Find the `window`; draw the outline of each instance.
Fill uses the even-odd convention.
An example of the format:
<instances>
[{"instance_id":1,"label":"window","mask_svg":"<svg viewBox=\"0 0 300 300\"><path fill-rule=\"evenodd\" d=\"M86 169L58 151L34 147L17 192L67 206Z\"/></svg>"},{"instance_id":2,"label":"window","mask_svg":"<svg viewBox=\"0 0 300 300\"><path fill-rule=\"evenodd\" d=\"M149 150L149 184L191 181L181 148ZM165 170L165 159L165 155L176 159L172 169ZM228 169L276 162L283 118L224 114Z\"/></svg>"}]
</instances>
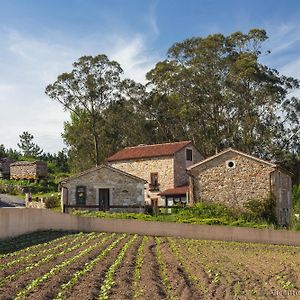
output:
<instances>
[{"instance_id":1,"label":"window","mask_svg":"<svg viewBox=\"0 0 300 300\"><path fill-rule=\"evenodd\" d=\"M86 205L86 187L84 186L77 186L76 189L76 205Z\"/></svg>"},{"instance_id":2,"label":"window","mask_svg":"<svg viewBox=\"0 0 300 300\"><path fill-rule=\"evenodd\" d=\"M158 173L151 173L150 176L150 190L158 190L159 188L158 177Z\"/></svg>"},{"instance_id":3,"label":"window","mask_svg":"<svg viewBox=\"0 0 300 300\"><path fill-rule=\"evenodd\" d=\"M192 155L193 157L192 149L186 149L186 160L188 161L192 161L193 159Z\"/></svg>"},{"instance_id":4,"label":"window","mask_svg":"<svg viewBox=\"0 0 300 300\"><path fill-rule=\"evenodd\" d=\"M228 169L232 169L236 167L236 162L232 160L228 160L227 162L226 160L226 166Z\"/></svg>"}]
</instances>

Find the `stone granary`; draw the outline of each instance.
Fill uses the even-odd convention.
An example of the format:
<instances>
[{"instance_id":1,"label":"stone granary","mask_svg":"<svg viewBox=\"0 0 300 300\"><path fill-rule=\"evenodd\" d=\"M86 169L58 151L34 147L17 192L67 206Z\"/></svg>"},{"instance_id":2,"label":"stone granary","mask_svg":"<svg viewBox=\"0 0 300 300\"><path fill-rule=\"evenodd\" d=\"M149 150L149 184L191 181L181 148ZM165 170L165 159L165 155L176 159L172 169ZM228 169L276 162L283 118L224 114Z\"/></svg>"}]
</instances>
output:
<instances>
[{"instance_id":1,"label":"stone granary","mask_svg":"<svg viewBox=\"0 0 300 300\"><path fill-rule=\"evenodd\" d=\"M10 165L12 162L13 161L8 158L0 158L0 178L5 179L9 179L10 177Z\"/></svg>"},{"instance_id":2,"label":"stone granary","mask_svg":"<svg viewBox=\"0 0 300 300\"><path fill-rule=\"evenodd\" d=\"M181 141L181 142L147 145L140 145L123 149L108 158L107 162L112 166L123 171L142 178L148 182L145 187L145 200L146 204L168 206L172 205L179 202L184 203L188 203L188 176L186 172L186 168L202 160L203 157L196 147L189 141Z\"/></svg>"},{"instance_id":3,"label":"stone granary","mask_svg":"<svg viewBox=\"0 0 300 300\"><path fill-rule=\"evenodd\" d=\"M289 224L292 204L291 201L292 187L291 174L277 165L260 159L242 152L230 148L187 168L190 178L190 189L192 197L192 202L196 202L202 200L210 202L215 202L222 203L228 206L243 209L246 201L252 199L266 199L272 195L276 200L276 212L278 223L284 225Z\"/></svg>"},{"instance_id":4,"label":"stone granary","mask_svg":"<svg viewBox=\"0 0 300 300\"><path fill-rule=\"evenodd\" d=\"M68 206L82 208L80 209L99 210L107 210L140 211L139 207L144 207L144 188L145 180L122 171L107 165L101 165L101 166L93 168L61 181L61 202L64 213L69 211ZM118 208L110 208L110 206L122 206ZM136 208L129 208L125 206L136 206Z\"/></svg>"},{"instance_id":5,"label":"stone granary","mask_svg":"<svg viewBox=\"0 0 300 300\"><path fill-rule=\"evenodd\" d=\"M12 179L19 180L17 179L26 180L37 180L47 178L48 174L48 172L47 163L42 161L35 161L31 162L27 161L20 161L10 164L10 178Z\"/></svg>"}]
</instances>

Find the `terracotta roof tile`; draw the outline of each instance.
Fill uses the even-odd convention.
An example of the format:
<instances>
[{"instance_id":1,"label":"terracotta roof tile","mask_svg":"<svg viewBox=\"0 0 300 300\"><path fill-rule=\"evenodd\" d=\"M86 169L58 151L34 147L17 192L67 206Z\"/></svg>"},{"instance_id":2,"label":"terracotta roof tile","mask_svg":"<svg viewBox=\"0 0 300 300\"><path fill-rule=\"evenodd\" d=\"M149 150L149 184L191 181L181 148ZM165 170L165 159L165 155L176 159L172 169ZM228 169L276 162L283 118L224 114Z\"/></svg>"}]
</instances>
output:
<instances>
[{"instance_id":1,"label":"terracotta roof tile","mask_svg":"<svg viewBox=\"0 0 300 300\"><path fill-rule=\"evenodd\" d=\"M182 141L180 142L166 143L162 144L146 145L141 145L133 147L129 147L119 151L107 159L108 162L114 161L127 160L145 158L157 157L162 156L171 156L183 148L191 143L191 141Z\"/></svg>"},{"instance_id":2,"label":"terracotta roof tile","mask_svg":"<svg viewBox=\"0 0 300 300\"><path fill-rule=\"evenodd\" d=\"M168 189L160 193L161 196L167 196L178 195L182 195L187 193L189 188L188 186L178 186L180 187L176 187L169 189Z\"/></svg>"}]
</instances>

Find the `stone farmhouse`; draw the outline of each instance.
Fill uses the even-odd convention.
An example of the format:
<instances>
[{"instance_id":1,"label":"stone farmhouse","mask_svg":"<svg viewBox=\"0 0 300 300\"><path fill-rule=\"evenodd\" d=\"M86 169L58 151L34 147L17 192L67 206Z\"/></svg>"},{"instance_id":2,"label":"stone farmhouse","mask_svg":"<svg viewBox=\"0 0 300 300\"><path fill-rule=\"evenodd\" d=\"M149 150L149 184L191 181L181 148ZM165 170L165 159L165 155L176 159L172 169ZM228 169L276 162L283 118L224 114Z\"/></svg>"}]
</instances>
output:
<instances>
[{"instance_id":1,"label":"stone farmhouse","mask_svg":"<svg viewBox=\"0 0 300 300\"><path fill-rule=\"evenodd\" d=\"M0 161L0 178L3 179L9 179L10 177L10 164L13 162L8 158L1 158Z\"/></svg>"},{"instance_id":2,"label":"stone farmhouse","mask_svg":"<svg viewBox=\"0 0 300 300\"><path fill-rule=\"evenodd\" d=\"M228 206L243 209L246 201L252 199L265 199L273 195L276 200L276 212L278 223L284 225L289 223L292 204L291 199L292 185L291 174L277 165L260 159L242 152L230 148L226 150L199 162L187 168L190 179L190 188L191 202L202 200L222 203Z\"/></svg>"},{"instance_id":3,"label":"stone farmhouse","mask_svg":"<svg viewBox=\"0 0 300 300\"><path fill-rule=\"evenodd\" d=\"M37 180L45 178L47 178L48 174L48 172L47 163L42 161L35 161L31 162L27 161L18 161L11 164L10 165L10 178L18 180L18 179L25 180Z\"/></svg>"},{"instance_id":4,"label":"stone farmhouse","mask_svg":"<svg viewBox=\"0 0 300 300\"><path fill-rule=\"evenodd\" d=\"M154 206L159 205L164 206L168 206L178 202L187 203L189 200L188 176L185 170L190 166L202 160L203 157L197 148L193 145L191 141L183 141L178 142L150 145L141 145L134 147L129 147L119 151L107 159L107 163L115 168L119 169L132 175L141 177L148 182L145 187L145 202Z\"/></svg>"},{"instance_id":5,"label":"stone farmhouse","mask_svg":"<svg viewBox=\"0 0 300 300\"><path fill-rule=\"evenodd\" d=\"M94 210L109 210L111 206L115 206L114 210L140 211L139 207L144 207L144 186L146 181L143 179L107 165L102 165L98 167L92 168L77 175L73 176L61 181L61 201L64 212L68 212L68 208L76 207ZM136 206L136 208L129 208L122 209L122 206Z\"/></svg>"}]
</instances>

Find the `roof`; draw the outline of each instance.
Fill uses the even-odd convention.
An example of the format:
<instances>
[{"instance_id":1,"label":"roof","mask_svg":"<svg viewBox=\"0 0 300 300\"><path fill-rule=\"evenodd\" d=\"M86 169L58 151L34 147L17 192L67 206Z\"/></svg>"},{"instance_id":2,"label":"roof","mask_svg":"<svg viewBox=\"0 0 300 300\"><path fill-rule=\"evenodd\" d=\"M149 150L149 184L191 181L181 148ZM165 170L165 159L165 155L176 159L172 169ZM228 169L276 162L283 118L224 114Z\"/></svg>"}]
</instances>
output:
<instances>
[{"instance_id":1,"label":"roof","mask_svg":"<svg viewBox=\"0 0 300 300\"><path fill-rule=\"evenodd\" d=\"M182 195L187 193L189 189L189 186L187 185L185 186L181 186L168 189L160 193L161 196L167 196L178 195Z\"/></svg>"},{"instance_id":2,"label":"roof","mask_svg":"<svg viewBox=\"0 0 300 300\"><path fill-rule=\"evenodd\" d=\"M191 141L181 141L179 142L165 143L161 144L145 145L140 145L133 147L128 147L118 152L111 156L107 160L108 162L126 160L146 158L165 156L173 156L174 154L188 145L192 143Z\"/></svg>"},{"instance_id":3,"label":"roof","mask_svg":"<svg viewBox=\"0 0 300 300\"><path fill-rule=\"evenodd\" d=\"M28 166L38 164L46 164L46 162L40 161L16 161L18 162L11 163L10 166Z\"/></svg>"},{"instance_id":4,"label":"roof","mask_svg":"<svg viewBox=\"0 0 300 300\"><path fill-rule=\"evenodd\" d=\"M86 170L80 173L70 177L64 179L59 182L61 183L65 183L73 180L83 176L90 173L94 172L103 168L105 168L118 173L126 176L138 181L140 181L144 183L147 183L147 181L141 178L128 173L118 169L114 168L111 166L104 164L101 165L87 170Z\"/></svg>"},{"instance_id":5,"label":"roof","mask_svg":"<svg viewBox=\"0 0 300 300\"><path fill-rule=\"evenodd\" d=\"M291 174L290 172L279 166L269 161L264 160L256 157L237 150L232 148L229 148L215 155L201 161L187 168L188 172L189 171L197 167L198 166L206 164L206 163L215 159L227 153L232 152L241 155L258 162L261 163L262 163L271 167L278 169L278 168L287 173Z\"/></svg>"}]
</instances>

